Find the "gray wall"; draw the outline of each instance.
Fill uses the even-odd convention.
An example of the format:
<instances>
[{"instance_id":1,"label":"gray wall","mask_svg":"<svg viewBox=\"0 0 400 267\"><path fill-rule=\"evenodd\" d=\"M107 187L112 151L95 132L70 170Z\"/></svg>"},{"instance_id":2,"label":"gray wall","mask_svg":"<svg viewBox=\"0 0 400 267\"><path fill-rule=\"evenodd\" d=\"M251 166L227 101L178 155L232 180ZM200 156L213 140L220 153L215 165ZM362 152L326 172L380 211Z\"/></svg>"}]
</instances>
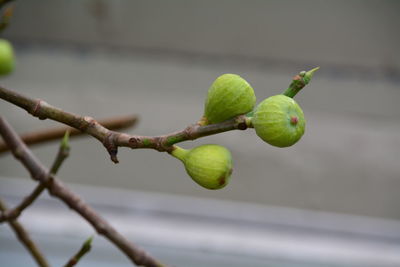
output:
<instances>
[{"instance_id":1,"label":"gray wall","mask_svg":"<svg viewBox=\"0 0 400 267\"><path fill-rule=\"evenodd\" d=\"M273 148L261 142L252 131L226 133L183 145L188 148L201 143L219 143L231 149L235 160L235 168L231 184L221 191L207 191L195 185L186 175L180 162L166 155L150 151L120 150L120 165L112 165L101 145L90 138L72 142L72 154L59 174L64 181L114 187L253 202L264 204L400 219L399 201L400 173L398 162L400 155L400 112L397 106L400 98L400 57L398 50L400 43L398 10L400 3L396 1L127 1L116 1L17 1L14 22L5 35L16 43L18 66L16 72L1 82L6 86L77 113L99 117L130 113L140 114L141 121L134 133L155 135L180 129L200 118L207 89L215 77L226 72L238 73L253 85L259 101L271 95L280 93L289 83L292 76L301 70L320 65L321 69L311 84L296 98L304 110L308 121L306 134L298 144L288 149ZM0 110L21 133L57 124L50 122L39 122L17 108L1 102ZM0 156L0 176L15 177L26 176L26 172L9 156ZM57 151L57 144L34 148L35 153L48 165Z\"/></svg>"},{"instance_id":2,"label":"gray wall","mask_svg":"<svg viewBox=\"0 0 400 267\"><path fill-rule=\"evenodd\" d=\"M17 2L16 18L8 34L13 37L46 40L70 41L78 43L115 45L124 47L185 52L218 55L232 55L274 60L295 62L299 61L322 65L329 64L369 67L396 68L400 67L400 55L396 51L400 45L398 10L400 6L399 1L298 1L226 0L186 1L182 0L162 1L121 1L89 0L81 1L43 0Z\"/></svg>"}]
</instances>

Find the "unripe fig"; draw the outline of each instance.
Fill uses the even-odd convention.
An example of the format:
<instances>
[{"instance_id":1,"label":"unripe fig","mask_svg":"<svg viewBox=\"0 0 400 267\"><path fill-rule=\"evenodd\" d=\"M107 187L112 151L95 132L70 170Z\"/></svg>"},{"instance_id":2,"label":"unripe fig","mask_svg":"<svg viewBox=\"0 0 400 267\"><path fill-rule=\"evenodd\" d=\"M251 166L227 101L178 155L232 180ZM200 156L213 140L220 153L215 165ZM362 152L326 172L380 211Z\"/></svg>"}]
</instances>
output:
<instances>
[{"instance_id":1,"label":"unripe fig","mask_svg":"<svg viewBox=\"0 0 400 267\"><path fill-rule=\"evenodd\" d=\"M208 91L203 118L198 122L202 125L218 123L234 117L238 115L245 114L253 110L256 99L253 89L248 82L238 75L234 74L223 74L214 81Z\"/></svg>"},{"instance_id":2,"label":"unripe fig","mask_svg":"<svg viewBox=\"0 0 400 267\"><path fill-rule=\"evenodd\" d=\"M12 72L14 68L14 53L13 48L10 42L4 39L0 39L0 75L6 75Z\"/></svg>"},{"instance_id":3,"label":"unripe fig","mask_svg":"<svg viewBox=\"0 0 400 267\"><path fill-rule=\"evenodd\" d=\"M296 143L302 136L305 130L305 120L303 112L299 105L291 98L284 95L275 95L263 100L256 108L252 122L254 128L258 136L266 142L274 146L281 147L287 147Z\"/></svg>"},{"instance_id":4,"label":"unripe fig","mask_svg":"<svg viewBox=\"0 0 400 267\"><path fill-rule=\"evenodd\" d=\"M174 145L174 149L171 154L182 161L188 174L196 183L205 188L210 189L220 189L224 187L228 184L232 170L232 158L229 150L222 146L210 144L208 145L202 145L189 150L184 149Z\"/></svg>"}]
</instances>

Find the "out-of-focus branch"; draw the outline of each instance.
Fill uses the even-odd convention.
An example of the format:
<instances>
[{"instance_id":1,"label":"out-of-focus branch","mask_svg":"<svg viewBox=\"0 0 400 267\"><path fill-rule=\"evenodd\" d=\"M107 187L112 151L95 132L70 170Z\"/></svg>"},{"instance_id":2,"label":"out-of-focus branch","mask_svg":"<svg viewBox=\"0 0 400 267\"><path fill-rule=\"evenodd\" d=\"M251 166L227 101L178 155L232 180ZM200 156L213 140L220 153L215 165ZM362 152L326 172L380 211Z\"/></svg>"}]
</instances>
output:
<instances>
[{"instance_id":1,"label":"out-of-focus branch","mask_svg":"<svg viewBox=\"0 0 400 267\"><path fill-rule=\"evenodd\" d=\"M17 236L18 238L25 247L28 250L39 266L44 267L48 267L49 265L45 257L38 247L30 237L29 233L28 233L22 225L16 220L10 220L8 223ZM0 209L2 212L6 212L7 210L6 204L0 198Z\"/></svg>"},{"instance_id":2,"label":"out-of-focus branch","mask_svg":"<svg viewBox=\"0 0 400 267\"><path fill-rule=\"evenodd\" d=\"M69 140L70 132L68 131L66 131L62 140L60 144L58 152L56 157L50 169L50 174L55 175L59 172L58 171L62 164L69 155L70 151Z\"/></svg>"},{"instance_id":3,"label":"out-of-focus branch","mask_svg":"<svg viewBox=\"0 0 400 267\"><path fill-rule=\"evenodd\" d=\"M43 183L39 183L32 192L32 193L27 196L21 203L14 208L6 211L3 211L0 215L0 222L7 220L12 220L17 218L22 212L26 208L34 202L40 195L46 187L47 185ZM70 148L68 142L69 132L67 131L64 136L63 140L62 140L60 145L59 150L50 170L51 174L55 175L64 161L69 155Z\"/></svg>"},{"instance_id":4,"label":"out-of-focus branch","mask_svg":"<svg viewBox=\"0 0 400 267\"><path fill-rule=\"evenodd\" d=\"M8 26L10 22L11 18L13 14L13 6L10 6L6 7L0 19L0 32L4 31Z\"/></svg>"},{"instance_id":5,"label":"out-of-focus branch","mask_svg":"<svg viewBox=\"0 0 400 267\"><path fill-rule=\"evenodd\" d=\"M45 184L39 183L35 188L27 197L23 199L21 203L14 208L9 210L3 211L0 215L0 222L15 220L23 211L23 210L29 206L38 198L45 188Z\"/></svg>"},{"instance_id":6,"label":"out-of-focus branch","mask_svg":"<svg viewBox=\"0 0 400 267\"><path fill-rule=\"evenodd\" d=\"M59 140L63 136L66 131L69 131L71 137L82 136L85 133L73 128L64 125L64 127L60 127L42 130L21 135L23 142L28 145L32 145L50 141L55 140ZM127 116L110 117L112 118L102 119L98 121L101 125L111 130L118 130L127 128L133 126L137 123L138 119L136 115L125 115ZM4 152L9 150L7 146L4 141L0 140L0 154Z\"/></svg>"},{"instance_id":7,"label":"out-of-focus branch","mask_svg":"<svg viewBox=\"0 0 400 267\"><path fill-rule=\"evenodd\" d=\"M3 117L0 116L0 133L5 141L9 146L13 154L26 168L29 172L32 178L42 183L47 184L47 188L51 196L58 198L64 202L65 204L78 213L94 227L98 233L104 236L117 246L131 261L140 266L157 267L165 266L164 265L136 246L119 233L105 220L78 196L59 180L49 173L49 171L43 166L22 141L14 130Z\"/></svg>"},{"instance_id":8,"label":"out-of-focus branch","mask_svg":"<svg viewBox=\"0 0 400 267\"><path fill-rule=\"evenodd\" d=\"M84 255L90 251L91 247L91 243L93 239L93 237L89 237L84 243L79 251L72 257L69 260L64 266L65 267L70 267L75 266Z\"/></svg>"},{"instance_id":9,"label":"out-of-focus branch","mask_svg":"<svg viewBox=\"0 0 400 267\"><path fill-rule=\"evenodd\" d=\"M0 0L0 8L9 3L15 1L13 0Z\"/></svg>"}]
</instances>

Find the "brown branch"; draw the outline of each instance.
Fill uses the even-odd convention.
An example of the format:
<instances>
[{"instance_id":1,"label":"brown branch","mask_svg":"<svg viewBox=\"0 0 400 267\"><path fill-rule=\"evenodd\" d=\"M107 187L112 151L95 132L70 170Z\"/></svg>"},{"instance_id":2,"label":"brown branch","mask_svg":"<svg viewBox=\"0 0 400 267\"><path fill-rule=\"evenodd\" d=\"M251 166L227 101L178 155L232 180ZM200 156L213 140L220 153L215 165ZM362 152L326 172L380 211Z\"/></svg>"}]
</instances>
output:
<instances>
[{"instance_id":1,"label":"brown branch","mask_svg":"<svg viewBox=\"0 0 400 267\"><path fill-rule=\"evenodd\" d=\"M110 155L113 162L118 163L117 155L118 147L129 147L133 149L142 148L149 148L161 151L171 152L173 148L172 146L177 143L223 132L237 129L244 130L251 126L251 121L244 114L221 123L203 126L197 125L192 125L181 131L165 135L157 136L144 136L130 135L109 130L103 126L91 117L84 117L64 111L59 108L50 105L42 100L30 98L0 86L0 98L1 98L24 109L34 116L40 119L50 119L61 122L88 134L98 139L106 148ZM303 88L309 83L315 72L319 68L315 68L309 71L303 71L294 77L289 87L283 94L289 97L293 97Z\"/></svg>"},{"instance_id":2,"label":"brown branch","mask_svg":"<svg viewBox=\"0 0 400 267\"><path fill-rule=\"evenodd\" d=\"M110 155L113 162L118 163L117 150L119 146L124 147L128 147L133 149L142 148L151 148L160 151L164 151L171 152L173 144L189 140L193 140L201 137L223 132L237 129L244 130L249 126L250 122L244 115L242 115L224 122L212 125L201 126L197 125L192 125L181 131L161 136L144 136L130 135L109 130L103 126L91 117L83 117L64 111L59 108L50 105L42 100L30 98L0 86L0 98L1 98L26 110L32 115L41 119L51 119L66 124L90 135L99 140L106 148Z\"/></svg>"},{"instance_id":3,"label":"brown branch","mask_svg":"<svg viewBox=\"0 0 400 267\"><path fill-rule=\"evenodd\" d=\"M71 267L76 265L82 257L90 251L91 247L91 243L93 239L93 237L90 237L90 238L86 240L79 251L63 266L66 267Z\"/></svg>"},{"instance_id":4,"label":"brown branch","mask_svg":"<svg viewBox=\"0 0 400 267\"><path fill-rule=\"evenodd\" d=\"M19 217L23 210L33 203L40 195L46 187L47 185L43 183L39 183L32 192L32 193L27 196L21 203L14 208L6 211L3 211L0 215L0 222L16 219L18 217ZM69 155L70 148L68 142L69 133L67 131L61 143L56 157L54 161L50 170L51 174L55 175L64 161Z\"/></svg>"},{"instance_id":5,"label":"brown branch","mask_svg":"<svg viewBox=\"0 0 400 267\"><path fill-rule=\"evenodd\" d=\"M63 136L66 131L70 131L70 136L73 137L79 136L84 134L84 133L74 128L63 126L65 127L60 127L42 130L21 135L23 142L28 145L32 145L54 140L59 140ZM104 119L98 121L101 125L111 130L124 129L132 126L136 124L138 119L136 115L128 115L126 116L121 116ZM7 146L4 141L0 140L0 154L4 152L9 150Z\"/></svg>"},{"instance_id":6,"label":"brown branch","mask_svg":"<svg viewBox=\"0 0 400 267\"><path fill-rule=\"evenodd\" d=\"M8 222L12 229L14 231L18 238L35 260L39 266L44 267L48 267L49 265L46 259L38 247L30 237L29 233L28 233L22 225L18 221L14 220L11 220ZM6 204L0 198L0 209L2 212L6 212L7 210Z\"/></svg>"},{"instance_id":7,"label":"brown branch","mask_svg":"<svg viewBox=\"0 0 400 267\"><path fill-rule=\"evenodd\" d=\"M104 236L117 246L130 260L140 266L159 267L164 266L164 265L130 242L113 228L110 224L99 215L77 195L59 180L49 173L49 171L43 166L22 141L14 130L3 117L0 116L0 133L9 146L13 154L27 169L33 179L42 183L48 184L47 188L51 196L58 198L64 202L65 204L78 213L94 227L98 233Z\"/></svg>"}]
</instances>

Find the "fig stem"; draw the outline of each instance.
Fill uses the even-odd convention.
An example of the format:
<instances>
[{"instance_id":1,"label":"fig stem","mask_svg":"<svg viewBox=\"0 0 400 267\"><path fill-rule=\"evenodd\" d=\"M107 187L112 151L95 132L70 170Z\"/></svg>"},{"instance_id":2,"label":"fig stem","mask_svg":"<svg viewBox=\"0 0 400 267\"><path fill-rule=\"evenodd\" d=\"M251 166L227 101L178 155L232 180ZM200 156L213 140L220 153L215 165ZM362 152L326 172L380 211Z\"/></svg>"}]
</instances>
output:
<instances>
[{"instance_id":1,"label":"fig stem","mask_svg":"<svg viewBox=\"0 0 400 267\"><path fill-rule=\"evenodd\" d=\"M185 158L189 151L190 150L184 149L176 145L173 145L172 147L172 151L170 153L171 155L180 160L184 163L185 162Z\"/></svg>"},{"instance_id":2,"label":"fig stem","mask_svg":"<svg viewBox=\"0 0 400 267\"><path fill-rule=\"evenodd\" d=\"M303 88L310 82L314 74L319 68L319 66L308 71L303 71L293 77L292 82L283 94L287 96L292 98Z\"/></svg>"}]
</instances>

